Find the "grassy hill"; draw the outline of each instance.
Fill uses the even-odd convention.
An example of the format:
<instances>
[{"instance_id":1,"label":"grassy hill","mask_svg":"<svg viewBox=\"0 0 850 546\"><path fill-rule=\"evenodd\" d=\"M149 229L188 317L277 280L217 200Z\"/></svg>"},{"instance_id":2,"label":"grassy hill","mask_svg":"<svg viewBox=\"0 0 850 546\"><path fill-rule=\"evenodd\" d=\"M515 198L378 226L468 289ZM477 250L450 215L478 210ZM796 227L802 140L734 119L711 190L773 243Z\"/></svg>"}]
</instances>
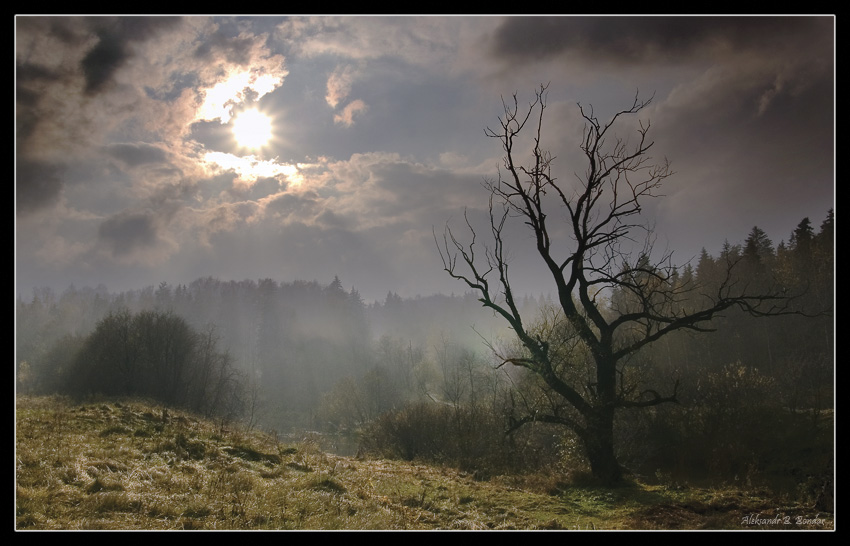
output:
<instances>
[{"instance_id":1,"label":"grassy hill","mask_svg":"<svg viewBox=\"0 0 850 546\"><path fill-rule=\"evenodd\" d=\"M484 480L451 469L392 461L346 458L323 453L310 440L294 445L280 443L274 436L208 421L176 410L141 401L108 400L78 405L56 397L17 397L16 436L16 529L45 529L349 529L417 530L450 529L496 530L501 529L835 529L833 516L758 491L651 486L639 483L612 489L567 484L552 475L499 476Z\"/></svg>"}]
</instances>

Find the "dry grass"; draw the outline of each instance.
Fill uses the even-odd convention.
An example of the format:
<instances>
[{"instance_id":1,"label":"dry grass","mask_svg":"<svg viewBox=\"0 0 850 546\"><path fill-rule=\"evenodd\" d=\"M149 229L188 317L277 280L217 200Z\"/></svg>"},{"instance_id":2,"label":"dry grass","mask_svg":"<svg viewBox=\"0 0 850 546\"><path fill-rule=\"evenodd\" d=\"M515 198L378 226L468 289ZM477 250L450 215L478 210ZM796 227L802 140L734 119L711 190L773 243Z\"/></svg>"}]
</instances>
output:
<instances>
[{"instance_id":1,"label":"dry grass","mask_svg":"<svg viewBox=\"0 0 850 546\"><path fill-rule=\"evenodd\" d=\"M286 445L265 434L221 426L177 411L138 401L105 401L77 406L61 398L19 397L17 401L16 489L16 529L472 529L730 529L783 528L833 529L832 514L818 514L803 506L788 506L766 496L731 490L676 490L637 484L617 489L571 486L556 476L495 477L483 482L471 475L444 468L382 460L361 460L325 454L312 444ZM789 516L791 523L765 523L773 515ZM796 525L797 517L823 520ZM750 514L753 524L741 523Z\"/></svg>"}]
</instances>

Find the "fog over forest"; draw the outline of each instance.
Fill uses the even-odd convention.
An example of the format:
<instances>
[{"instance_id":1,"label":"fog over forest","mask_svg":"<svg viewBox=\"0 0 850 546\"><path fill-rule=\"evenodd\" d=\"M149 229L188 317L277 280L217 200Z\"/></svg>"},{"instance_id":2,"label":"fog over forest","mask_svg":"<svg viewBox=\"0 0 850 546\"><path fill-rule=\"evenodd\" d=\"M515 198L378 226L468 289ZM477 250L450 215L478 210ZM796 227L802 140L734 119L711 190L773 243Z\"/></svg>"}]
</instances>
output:
<instances>
[{"instance_id":1,"label":"fog over forest","mask_svg":"<svg viewBox=\"0 0 850 546\"><path fill-rule=\"evenodd\" d=\"M254 426L286 432L309 430L331 433L362 433L383 419L419 406L474 409L475 428L500 445L509 419L543 400L534 398L540 387L524 369L501 365L499 357L517 349L516 338L501 318L484 309L474 293L403 298L390 291L383 302L365 303L356 290L337 278L325 285L316 281L224 280L208 277L175 286L164 284L113 294L103 288L69 287L59 295L46 288L16 302L18 392L66 392L77 396L103 392L161 397L161 382L129 384L117 376L115 385L104 379L121 369L115 359L124 349L107 349L106 367L97 373L99 384L87 370L98 358L91 347L107 346L111 324L145 315L180 318L203 339L214 340L215 350L227 355L233 381L232 398L214 405L198 402L196 409L216 416L228 411L230 418L246 419ZM678 442L708 441L705 435L745 435L743 446L718 468L720 461L695 459L679 471L728 473L738 466L737 457L766 455L776 441L754 434L735 420L778 419L771 411L825 411L832 407L834 331L832 317L779 316L757 319L735 310L714 321L715 333L672 335L647 349L630 364L640 385L669 389L677 381L681 405L655 410L650 418L624 412L621 433L630 437L642 429L649 439L640 447L627 441L619 454L631 465L670 465L662 440L652 437L668 426L682 427L675 414L686 414ZM732 259L755 263L792 283L806 282L805 301L814 307L832 301L832 214L816 232L807 218L791 236L791 246L782 241L777 248L761 229L754 228L743 245L726 245L721 256L702 255L696 267L686 266L672 283L708 282ZM557 308L550 295L527 296L521 302L522 312L540 325ZM721 411L707 430L688 423L699 412L710 414ZM192 406L188 399L173 399L178 404ZM526 391L520 403L512 393ZM805 262L797 259L801 252L809 253ZM558 434L535 440L548 442Z\"/></svg>"},{"instance_id":2,"label":"fog over forest","mask_svg":"<svg viewBox=\"0 0 850 546\"><path fill-rule=\"evenodd\" d=\"M447 464L484 475L533 471L585 473L610 485L632 475L657 482L758 483L823 505L834 472L835 327L834 108L834 19L827 17L31 17L16 17L16 392L96 401L99 397L141 397L229 423L299 436L313 433L341 452Z\"/></svg>"}]
</instances>

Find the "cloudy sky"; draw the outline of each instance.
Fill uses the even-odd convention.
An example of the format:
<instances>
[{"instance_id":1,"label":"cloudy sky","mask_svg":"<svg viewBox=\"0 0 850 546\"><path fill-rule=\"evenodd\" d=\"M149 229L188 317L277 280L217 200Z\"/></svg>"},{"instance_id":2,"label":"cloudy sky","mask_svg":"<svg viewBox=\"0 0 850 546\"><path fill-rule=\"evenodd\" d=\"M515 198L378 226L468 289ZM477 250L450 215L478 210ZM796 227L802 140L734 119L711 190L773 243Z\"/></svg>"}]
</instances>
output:
<instances>
[{"instance_id":1,"label":"cloudy sky","mask_svg":"<svg viewBox=\"0 0 850 546\"><path fill-rule=\"evenodd\" d=\"M640 117L651 122L654 158L668 157L676 174L665 182L664 197L646 204L646 221L655 225L656 245L674 251L674 262L685 263L704 247L715 256L725 240L740 244L756 224L778 244L807 215L816 229L834 203L835 21L833 17L211 17L23 17L16 17L16 291L27 298L33 287L106 286L111 292L212 276L225 280L259 279L332 281L334 274L368 300L383 298L389 290L408 296L466 291L443 272L432 234L450 221L460 232L465 207L475 222L486 209L488 195L480 183L498 172L502 149L483 129L498 124L504 96L528 103L541 83L549 83L543 145L556 155L556 175L567 185L586 169L577 153L583 125L577 104L592 105L600 120L631 105L636 93L653 101ZM529 292L550 290L536 266L528 235L519 223L510 239L512 268Z\"/></svg>"}]
</instances>

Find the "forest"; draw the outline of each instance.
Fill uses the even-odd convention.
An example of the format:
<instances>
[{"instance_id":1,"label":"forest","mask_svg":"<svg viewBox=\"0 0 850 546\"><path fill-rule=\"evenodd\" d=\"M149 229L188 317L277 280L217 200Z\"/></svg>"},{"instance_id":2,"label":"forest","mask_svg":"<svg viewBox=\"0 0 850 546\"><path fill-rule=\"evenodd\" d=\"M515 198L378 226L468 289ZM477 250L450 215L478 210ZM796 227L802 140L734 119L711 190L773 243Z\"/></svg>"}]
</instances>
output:
<instances>
[{"instance_id":1,"label":"forest","mask_svg":"<svg viewBox=\"0 0 850 546\"><path fill-rule=\"evenodd\" d=\"M342 281L223 280L207 277L174 286L164 283L118 294L101 287L69 287L59 295L46 287L16 301L16 391L25 394L61 393L82 401L97 395L143 397L219 419L282 433L318 431L341 447L347 438L350 452L453 466L482 476L549 470L577 478L590 475L586 453L570 429L526 417L551 412L557 401L543 379L521 366L507 366L500 356L519 349L512 331L472 293L402 298L390 290L383 301L365 302L354 287L346 288ZM619 410L614 426L616 458L626 473L644 480L672 484L733 484L765 486L806 499L830 510L834 463L834 215L829 211L816 230L807 217L777 245L757 226L739 243L724 242L717 256L703 250L697 261L677 268L658 292L699 285L675 304L696 307L712 286L732 280L748 287L778 286L788 295L792 312L760 318L733 306L713 318L707 331L675 331L631 356L619 379L638 391L657 389L676 393L668 403ZM528 329L569 350L571 337L550 294L528 294L516 303L526 317L536 317ZM592 389L588 357L575 350L565 354L572 367L563 373ZM610 292L601 307L612 314L628 308L628 292Z\"/></svg>"}]
</instances>

